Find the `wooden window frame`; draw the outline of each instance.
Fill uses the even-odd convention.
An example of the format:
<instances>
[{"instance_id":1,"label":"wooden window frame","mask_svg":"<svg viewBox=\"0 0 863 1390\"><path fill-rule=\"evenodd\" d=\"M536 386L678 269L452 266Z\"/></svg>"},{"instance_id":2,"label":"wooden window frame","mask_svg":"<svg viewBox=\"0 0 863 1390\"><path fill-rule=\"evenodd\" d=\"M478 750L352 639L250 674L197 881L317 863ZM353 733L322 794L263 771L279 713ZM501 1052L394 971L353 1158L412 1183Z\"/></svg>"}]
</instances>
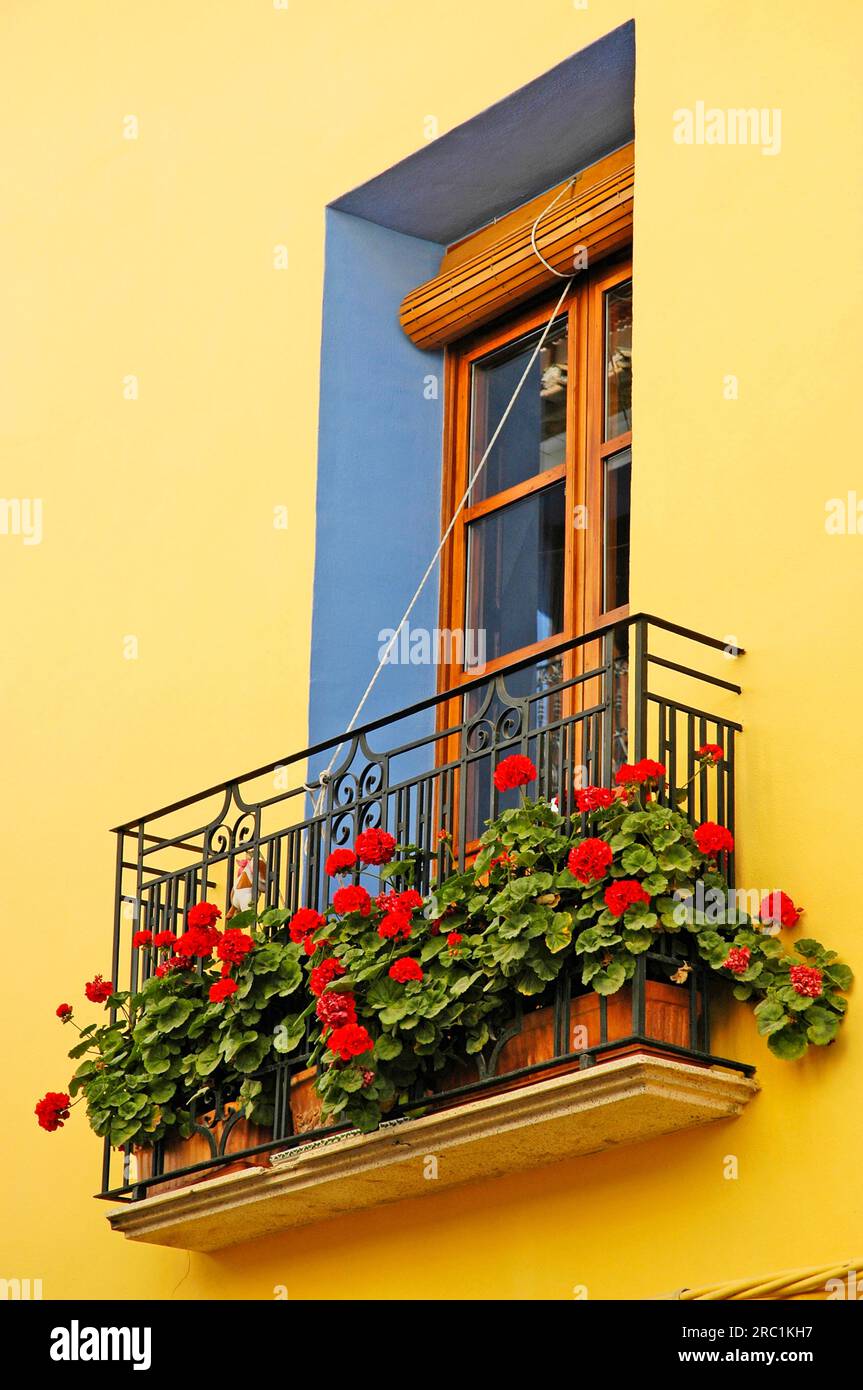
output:
<instances>
[{"instance_id":1,"label":"wooden window frame","mask_svg":"<svg viewBox=\"0 0 863 1390\"><path fill-rule=\"evenodd\" d=\"M630 253L610 259L576 282L556 318L568 322L567 422L565 463L466 508L459 514L441 559L440 627L453 632L467 628L466 564L468 527L472 521L566 479L565 593L563 630L549 638L504 654L488 662L481 673L489 676L515 662L535 658L567 640L629 615L629 604L605 612L602 605L605 524L604 467L606 458L631 446L631 431L604 441L605 387L605 294L633 277ZM468 484L470 457L471 368L475 362L546 326L557 299L557 295L502 318L446 349L444 379L445 404L442 532L447 528ZM477 675L453 660L439 668L438 689L454 690ZM569 652L564 663L564 680L575 674L576 653ZM587 527L575 528L575 508L587 507Z\"/></svg>"}]
</instances>

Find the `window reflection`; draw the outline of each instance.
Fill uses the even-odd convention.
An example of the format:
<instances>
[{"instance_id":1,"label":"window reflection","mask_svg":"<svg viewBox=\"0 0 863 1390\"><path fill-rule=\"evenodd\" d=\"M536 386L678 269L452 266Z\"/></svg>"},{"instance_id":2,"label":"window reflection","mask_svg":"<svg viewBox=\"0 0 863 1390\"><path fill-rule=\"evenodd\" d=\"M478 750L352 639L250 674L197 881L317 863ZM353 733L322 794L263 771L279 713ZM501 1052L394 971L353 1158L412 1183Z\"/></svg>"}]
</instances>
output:
<instances>
[{"instance_id":1,"label":"window reflection","mask_svg":"<svg viewBox=\"0 0 863 1390\"><path fill-rule=\"evenodd\" d=\"M565 462L566 446L567 358L568 335L565 324L549 335L474 486L470 503L480 502ZM477 362L472 369L472 395L470 464L471 474L480 461L523 374L541 333L521 339L517 345Z\"/></svg>"},{"instance_id":2,"label":"window reflection","mask_svg":"<svg viewBox=\"0 0 863 1390\"><path fill-rule=\"evenodd\" d=\"M604 439L610 440L631 430L632 350L632 282L629 281L608 292L605 298L605 418Z\"/></svg>"}]
</instances>

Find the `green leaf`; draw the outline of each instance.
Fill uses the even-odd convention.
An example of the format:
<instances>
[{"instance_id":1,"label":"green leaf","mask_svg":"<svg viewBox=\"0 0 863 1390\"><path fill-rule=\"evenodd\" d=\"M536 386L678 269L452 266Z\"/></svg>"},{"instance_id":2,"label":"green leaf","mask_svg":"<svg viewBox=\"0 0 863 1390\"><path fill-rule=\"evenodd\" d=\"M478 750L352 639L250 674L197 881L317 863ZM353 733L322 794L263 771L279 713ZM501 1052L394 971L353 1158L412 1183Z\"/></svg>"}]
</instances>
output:
<instances>
[{"instance_id":1,"label":"green leaf","mask_svg":"<svg viewBox=\"0 0 863 1390\"><path fill-rule=\"evenodd\" d=\"M815 1005L809 1008L803 1020L807 1026L807 1036L810 1042L816 1045L822 1046L833 1042L838 1033L840 1018L832 1010Z\"/></svg>"},{"instance_id":2,"label":"green leaf","mask_svg":"<svg viewBox=\"0 0 863 1390\"><path fill-rule=\"evenodd\" d=\"M615 993L625 983L626 973L623 964L619 962L612 962L607 967L602 969L595 974L590 982L595 992L602 995L609 995Z\"/></svg>"},{"instance_id":3,"label":"green leaf","mask_svg":"<svg viewBox=\"0 0 863 1390\"><path fill-rule=\"evenodd\" d=\"M640 872L649 874L656 868L657 858L644 846L635 845L625 851L622 857L622 865L627 874L633 875Z\"/></svg>"},{"instance_id":4,"label":"green leaf","mask_svg":"<svg viewBox=\"0 0 863 1390\"><path fill-rule=\"evenodd\" d=\"M798 1024L794 1023L771 1034L768 1039L768 1047L778 1057L784 1060L795 1060L802 1056L807 1050L807 1039L806 1034Z\"/></svg>"},{"instance_id":5,"label":"green leaf","mask_svg":"<svg viewBox=\"0 0 863 1390\"><path fill-rule=\"evenodd\" d=\"M568 912L555 912L552 920L552 924L545 934L545 943L549 951L556 954L570 944L572 933L572 915Z\"/></svg>"},{"instance_id":6,"label":"green leaf","mask_svg":"<svg viewBox=\"0 0 863 1390\"><path fill-rule=\"evenodd\" d=\"M377 1059L385 1061L393 1060L403 1052L403 1044L401 1040L388 1033L382 1033L375 1042L374 1054Z\"/></svg>"}]
</instances>

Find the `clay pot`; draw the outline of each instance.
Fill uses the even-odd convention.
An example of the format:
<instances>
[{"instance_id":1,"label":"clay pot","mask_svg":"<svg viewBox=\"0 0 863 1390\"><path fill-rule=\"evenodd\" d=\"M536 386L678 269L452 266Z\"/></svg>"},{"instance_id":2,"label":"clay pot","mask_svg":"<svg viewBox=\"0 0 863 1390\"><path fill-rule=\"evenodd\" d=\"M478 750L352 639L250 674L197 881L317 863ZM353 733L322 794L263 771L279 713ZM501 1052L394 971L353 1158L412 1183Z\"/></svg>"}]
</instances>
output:
<instances>
[{"instance_id":1,"label":"clay pot","mask_svg":"<svg viewBox=\"0 0 863 1390\"><path fill-rule=\"evenodd\" d=\"M210 1159L214 1156L207 1135L195 1131L187 1140L178 1136L164 1140L163 1148L163 1170L166 1174ZM146 1189L147 1195L161 1194L215 1178L250 1167L267 1166L269 1161L269 1153L261 1153L176 1178L167 1178L151 1185ZM231 1125L226 1142L226 1153L234 1153L272 1140L272 1130L241 1117ZM199 1116L199 1123L207 1128L214 1138L217 1149L221 1149L222 1139L228 1120L239 1108L237 1104L229 1103L224 1108L224 1118L213 1123L214 1111ZM152 1177L154 1150L151 1146L134 1146L133 1152L137 1162L139 1180Z\"/></svg>"},{"instance_id":2,"label":"clay pot","mask_svg":"<svg viewBox=\"0 0 863 1390\"><path fill-rule=\"evenodd\" d=\"M290 1102L294 1135L304 1134L316 1129L322 1124L322 1101L314 1085L314 1081L317 1074L317 1067L311 1067L297 1073L291 1078Z\"/></svg>"},{"instance_id":3,"label":"clay pot","mask_svg":"<svg viewBox=\"0 0 863 1390\"><path fill-rule=\"evenodd\" d=\"M662 1042L688 1049L690 1041L689 989L648 979L645 983L645 1035L656 1041L648 1043L634 1043L602 1053L595 1059L598 1064L635 1051L657 1056L673 1055L662 1049ZM549 1060L549 1067L495 1088L496 1092L518 1088L578 1069L578 1060L554 1064L554 1007L548 1006L523 1015L521 1031L504 1044L499 1055L496 1074L500 1075ZM569 1050L587 1049L601 1044L600 996L592 991L571 999ZM607 997L607 1042L627 1038L633 1031L631 986L626 986ZM441 1091L475 1083L479 1079L477 1067L468 1063L460 1063L446 1069L435 1089ZM700 992L696 997L699 1018L703 1007ZM460 1103L479 1096L464 1097Z\"/></svg>"}]
</instances>

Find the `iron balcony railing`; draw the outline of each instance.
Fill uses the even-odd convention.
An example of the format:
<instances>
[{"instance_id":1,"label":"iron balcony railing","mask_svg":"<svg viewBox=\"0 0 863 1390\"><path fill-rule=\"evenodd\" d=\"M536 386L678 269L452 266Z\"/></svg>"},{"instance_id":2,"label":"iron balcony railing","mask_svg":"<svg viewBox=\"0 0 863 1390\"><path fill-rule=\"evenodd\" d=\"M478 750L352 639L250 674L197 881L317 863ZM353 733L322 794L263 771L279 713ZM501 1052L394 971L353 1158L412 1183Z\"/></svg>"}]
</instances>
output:
<instances>
[{"instance_id":1,"label":"iron balcony railing","mask_svg":"<svg viewBox=\"0 0 863 1390\"><path fill-rule=\"evenodd\" d=\"M187 908L200 900L220 901L227 912L238 859L248 859L259 907L326 907L333 886L322 870L327 853L375 825L420 849L420 891L451 869L438 832L450 831L456 861L462 867L484 822L507 804L493 788L492 771L499 759L515 751L529 755L539 769L536 793L553 799L576 833L583 824L574 807L573 790L588 783L609 785L619 764L648 756L665 763L671 788L690 781L683 808L693 820L716 819L733 829L736 738L742 727L731 715L740 686L726 677L742 649L651 615L638 614L545 650L541 656L497 668L387 717L216 786L116 828L117 845L112 977L118 988L141 988L142 954L131 947L137 929L182 931ZM554 1054L541 1062L506 1071L500 1066L501 1049L522 1027L521 1009L487 1053L475 1059L477 1079L433 1096L423 1094L390 1115L388 1122L408 1118L413 1111L466 1101L559 1064L591 1065L626 1044L651 1042L646 1001L649 981L665 981L688 959L686 942L663 934L640 960L631 988L631 1035L609 1037L607 999L599 999L599 1042L571 1051L573 1001L584 993L576 974L564 971L539 1004L554 1006ZM275 1094L274 1134L255 1146L237 1151L229 1138L238 1118L222 1093L205 1094L196 1106L209 1157L171 1173L172 1179L332 1135L344 1125L294 1133L290 1103L291 1079L309 1065L308 1045L269 1070ZM702 963L694 959L684 989L688 997L688 1045L662 1044L662 1051L751 1073L753 1067L710 1054L710 983ZM105 1143L100 1196L138 1199L163 1179L163 1146L156 1145L144 1178L130 1149L116 1153ZM721 744L726 756L712 769L696 763L695 749L705 742Z\"/></svg>"}]
</instances>

